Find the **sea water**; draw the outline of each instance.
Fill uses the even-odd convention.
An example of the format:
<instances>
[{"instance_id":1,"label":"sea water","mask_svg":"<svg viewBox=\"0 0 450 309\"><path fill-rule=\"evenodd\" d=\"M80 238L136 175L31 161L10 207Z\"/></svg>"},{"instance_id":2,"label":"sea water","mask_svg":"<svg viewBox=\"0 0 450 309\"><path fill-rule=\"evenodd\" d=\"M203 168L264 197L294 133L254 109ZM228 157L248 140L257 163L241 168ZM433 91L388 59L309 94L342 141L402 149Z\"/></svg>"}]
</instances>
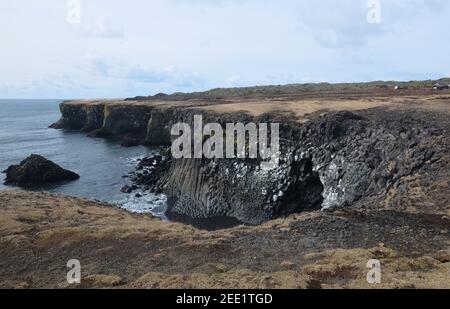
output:
<instances>
[{"instance_id":1,"label":"sea water","mask_svg":"<svg viewBox=\"0 0 450 309\"><path fill-rule=\"evenodd\" d=\"M85 133L79 132L69 132L48 128L48 126L60 118L59 104L62 100L0 100L0 171L5 170L9 165L17 164L31 154L39 154L66 169L72 170L81 176L79 180L66 183L36 187L31 190L46 191L108 202L133 212L142 213L149 213L165 219L164 213L166 209L167 201L165 195L157 195L145 192L135 192L131 194L122 193L120 189L125 185L131 184L130 178L124 177L134 170L140 158L157 154L157 149L141 146L127 148L120 145L117 141L87 137ZM3 185L5 174L1 173L0 178L0 189L13 188ZM140 193L143 197L136 197L136 193Z\"/></svg>"}]
</instances>

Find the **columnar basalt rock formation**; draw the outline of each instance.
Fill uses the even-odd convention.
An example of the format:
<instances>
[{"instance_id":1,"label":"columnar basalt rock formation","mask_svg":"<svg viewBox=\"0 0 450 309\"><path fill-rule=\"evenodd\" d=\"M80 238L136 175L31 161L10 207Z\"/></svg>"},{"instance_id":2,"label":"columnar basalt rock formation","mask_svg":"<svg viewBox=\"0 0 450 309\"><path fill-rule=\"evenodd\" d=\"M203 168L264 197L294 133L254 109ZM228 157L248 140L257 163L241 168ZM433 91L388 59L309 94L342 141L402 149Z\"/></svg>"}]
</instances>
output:
<instances>
[{"instance_id":1,"label":"columnar basalt rock formation","mask_svg":"<svg viewBox=\"0 0 450 309\"><path fill-rule=\"evenodd\" d=\"M68 102L61 104L62 119L51 127L86 131L92 136L115 137L127 145L170 145L170 130L173 124L181 121L189 123L193 121L193 115L201 113L205 122L217 122L223 124L230 122L281 122L280 132L281 150L280 165L268 170L262 169L260 160L240 159L171 159L169 152L157 179L140 175L139 183L158 192L162 191L176 200L170 206L170 211L196 218L206 218L216 216L227 216L234 217L246 223L256 224L275 218L304 210L348 206L367 200L367 207L374 205L395 205L408 189L412 178L426 183L441 177L449 177L443 174L448 166L448 148L449 125L445 120L448 115L448 102L432 98L380 98L376 100L354 100L349 102L342 98L329 102L286 101L274 102L209 102L197 101L175 102L120 101ZM241 104L243 110L236 112L235 104ZM436 111L434 104L442 110ZM261 110L250 110L255 106Z\"/></svg>"}]
</instances>

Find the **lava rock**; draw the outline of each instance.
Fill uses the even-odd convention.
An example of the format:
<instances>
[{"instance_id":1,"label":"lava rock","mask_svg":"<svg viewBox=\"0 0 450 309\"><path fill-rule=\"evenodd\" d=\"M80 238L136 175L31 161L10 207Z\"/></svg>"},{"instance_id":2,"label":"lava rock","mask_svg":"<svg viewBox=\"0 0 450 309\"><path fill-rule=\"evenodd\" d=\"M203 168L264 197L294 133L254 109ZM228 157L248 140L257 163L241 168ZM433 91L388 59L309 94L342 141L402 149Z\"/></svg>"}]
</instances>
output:
<instances>
[{"instance_id":1,"label":"lava rock","mask_svg":"<svg viewBox=\"0 0 450 309\"><path fill-rule=\"evenodd\" d=\"M132 193L132 188L129 186L127 185L123 187L122 186L121 191L122 193L126 193L128 194Z\"/></svg>"},{"instance_id":2,"label":"lava rock","mask_svg":"<svg viewBox=\"0 0 450 309\"><path fill-rule=\"evenodd\" d=\"M355 205L367 207L393 207L404 210L413 204L408 196L415 178L420 186L429 187L448 167L447 159L448 149L448 121L444 115L421 109L359 108L352 112L346 111L315 112L308 115L308 121L300 123L293 114L269 112L256 117L245 113L232 113L220 114L207 110L184 108L166 108L158 110L152 106L128 104L61 104L61 123L65 129L89 131L92 136L113 137L122 141L135 142L162 147L162 155L145 158L139 162L135 172L130 177L130 181L146 191L165 194L176 201L167 206L169 212L198 219L214 218L220 216L233 217L244 223L254 224L300 212L321 209L338 209ZM194 116L201 111L204 123L271 123L280 123L279 165L267 170L263 168L261 159L176 159L171 157L171 126L181 120L192 127ZM444 204L438 199L433 199L435 203Z\"/></svg>"},{"instance_id":3,"label":"lava rock","mask_svg":"<svg viewBox=\"0 0 450 309\"><path fill-rule=\"evenodd\" d=\"M51 183L67 181L72 181L80 178L79 175L71 171L64 169L58 165L51 161L39 155L33 154L25 159L18 165L12 165L2 173L6 173L6 179L4 183L6 185L16 185L20 187L27 187Z\"/></svg>"}]
</instances>

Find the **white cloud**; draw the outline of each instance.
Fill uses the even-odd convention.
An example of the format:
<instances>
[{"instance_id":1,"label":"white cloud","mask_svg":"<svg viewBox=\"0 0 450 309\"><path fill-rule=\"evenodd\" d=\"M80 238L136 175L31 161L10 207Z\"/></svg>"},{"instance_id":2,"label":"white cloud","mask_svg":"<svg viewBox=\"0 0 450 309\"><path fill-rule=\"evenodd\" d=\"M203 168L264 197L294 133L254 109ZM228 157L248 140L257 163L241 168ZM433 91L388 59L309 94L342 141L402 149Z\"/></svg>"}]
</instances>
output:
<instances>
[{"instance_id":1,"label":"white cloud","mask_svg":"<svg viewBox=\"0 0 450 309\"><path fill-rule=\"evenodd\" d=\"M64 1L54 0L30 1L20 0L8 1L0 2L0 40L2 47L0 62L0 96L26 97L122 97L162 92L203 90L214 87L288 83L308 81L353 81L394 78L403 79L439 77L450 71L450 64L446 59L450 51L450 42L446 39L450 25L450 2L446 0L382 0L382 24L368 24L366 20L366 0L243 0L208 1L204 0L135 0L130 3L116 0L81 0L82 17L81 24L71 25L66 22L67 9Z\"/></svg>"},{"instance_id":2,"label":"white cloud","mask_svg":"<svg viewBox=\"0 0 450 309\"><path fill-rule=\"evenodd\" d=\"M240 79L241 81L241 76L237 75L234 75L227 77L225 80L226 85L229 86L235 86L239 85Z\"/></svg>"}]
</instances>

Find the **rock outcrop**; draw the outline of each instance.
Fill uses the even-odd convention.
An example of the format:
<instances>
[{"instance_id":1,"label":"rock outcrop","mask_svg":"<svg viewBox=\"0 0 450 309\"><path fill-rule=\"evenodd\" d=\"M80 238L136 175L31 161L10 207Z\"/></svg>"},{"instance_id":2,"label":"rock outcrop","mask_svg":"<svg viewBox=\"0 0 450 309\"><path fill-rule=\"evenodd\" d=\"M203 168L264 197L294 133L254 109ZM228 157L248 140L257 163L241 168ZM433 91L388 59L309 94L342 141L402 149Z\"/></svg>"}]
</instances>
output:
<instances>
[{"instance_id":1,"label":"rock outcrop","mask_svg":"<svg viewBox=\"0 0 450 309\"><path fill-rule=\"evenodd\" d=\"M280 164L270 169L262 169L260 159L172 159L169 152L152 168L158 170L158 175L137 171L135 178L136 184L148 189L165 193L176 200L170 206L169 211L197 218L224 216L234 217L245 223L257 224L278 217L305 210L349 206L361 201L368 201L366 207L383 205L403 207L397 197L408 190L411 179L419 177L421 182L428 183L442 176L448 168L448 146L449 126L445 119L447 114L408 106L389 109L384 107L354 109L350 111L327 111L319 110L309 113L307 121L299 122L294 113L280 113L274 112L252 115L247 113L217 112L209 108L202 108L200 103L193 107L167 103L163 106L151 103L115 102L114 104L102 103L89 104L77 103L66 103L61 105L63 118L54 126L88 131L94 136L110 136L126 141L147 145L170 145L170 129L173 123L180 122L192 123L194 114L201 114L205 122L217 122L223 125L229 122L280 122ZM103 115L95 114L103 109ZM344 109L351 105L343 103Z\"/></svg>"},{"instance_id":2,"label":"rock outcrop","mask_svg":"<svg viewBox=\"0 0 450 309\"><path fill-rule=\"evenodd\" d=\"M166 121L165 113L148 106L142 105L120 104L106 104L99 102L88 104L79 103L75 104L69 102L60 104L60 109L62 116L60 120L50 126L52 128L88 132L90 137L112 137L120 140L124 146L130 146L142 144L147 144L151 145L160 144L166 144L170 143L169 128L164 131L160 131L163 126L161 122Z\"/></svg>"},{"instance_id":3,"label":"rock outcrop","mask_svg":"<svg viewBox=\"0 0 450 309\"><path fill-rule=\"evenodd\" d=\"M80 176L72 171L66 170L51 161L39 155L33 154L25 159L18 165L12 165L2 173L6 173L6 179L4 183L6 185L16 185L20 187L26 187L46 184L67 181L72 181L78 179Z\"/></svg>"},{"instance_id":4,"label":"rock outcrop","mask_svg":"<svg viewBox=\"0 0 450 309\"><path fill-rule=\"evenodd\" d=\"M392 192L405 189L408 184L408 177L412 177L418 170L424 172L445 155L444 150L434 143L446 134L440 126L431 126L417 114L412 113L405 115L401 112L385 111L381 109L361 113L341 112L328 113L314 119L302 126L292 124L283 126L280 164L269 171L262 168L259 160L197 159L172 160L166 171L156 182L155 186L171 196L177 197L177 201L168 210L195 218L204 218L216 216L231 216L247 223L257 224L278 217L306 210L333 208L353 205L360 200L374 197L384 200ZM138 184L152 185L153 178L139 173ZM431 178L437 176L430 173L425 173L426 177Z\"/></svg>"}]
</instances>

